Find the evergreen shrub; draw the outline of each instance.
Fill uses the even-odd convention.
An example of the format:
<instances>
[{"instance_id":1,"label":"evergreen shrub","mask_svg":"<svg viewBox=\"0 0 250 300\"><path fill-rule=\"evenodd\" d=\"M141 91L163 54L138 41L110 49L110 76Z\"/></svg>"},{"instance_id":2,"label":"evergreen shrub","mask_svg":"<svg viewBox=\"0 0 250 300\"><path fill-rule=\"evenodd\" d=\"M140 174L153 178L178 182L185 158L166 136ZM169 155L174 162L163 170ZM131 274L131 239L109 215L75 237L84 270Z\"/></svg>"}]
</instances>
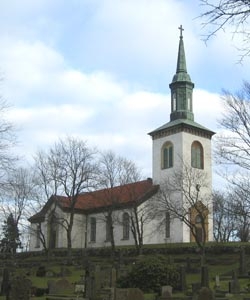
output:
<instances>
[{"instance_id":1,"label":"evergreen shrub","mask_svg":"<svg viewBox=\"0 0 250 300\"><path fill-rule=\"evenodd\" d=\"M130 272L126 276L122 277L118 280L118 287L123 288L140 288L144 292L150 293L151 292L159 293L162 285L171 285L174 289L178 289L180 278L180 274L178 270L174 264L169 264L166 258L160 256L156 256L152 258L146 257L135 262Z\"/></svg>"}]
</instances>

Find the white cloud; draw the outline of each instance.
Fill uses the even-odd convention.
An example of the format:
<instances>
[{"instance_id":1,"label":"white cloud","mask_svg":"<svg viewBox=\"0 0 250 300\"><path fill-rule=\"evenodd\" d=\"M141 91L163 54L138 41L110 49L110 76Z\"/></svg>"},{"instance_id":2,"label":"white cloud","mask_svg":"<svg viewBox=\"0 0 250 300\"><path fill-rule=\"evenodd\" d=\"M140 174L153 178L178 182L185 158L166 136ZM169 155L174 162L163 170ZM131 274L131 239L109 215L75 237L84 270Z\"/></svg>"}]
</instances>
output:
<instances>
[{"instance_id":1,"label":"white cloud","mask_svg":"<svg viewBox=\"0 0 250 300\"><path fill-rule=\"evenodd\" d=\"M170 120L170 92L168 86L175 72L178 44L178 26L184 21L184 38L188 70L198 88L194 90L194 112L196 121L216 132L216 120L220 115L219 95L214 92L232 82L240 81L243 73L247 74L248 70L235 65L235 51L229 48L230 42L227 36L211 40L206 48L200 38L197 22L193 19L196 15L196 1L160 0L112 0L64 1L33 1L27 0L23 2L11 0L9 5L0 3L0 18L1 30L0 67L4 76L3 95L15 106L8 118L15 122L20 129L21 151L30 157L38 147L47 147L59 137L66 135L75 135L101 148L111 148L121 154L134 160L148 171L151 167L151 138L146 134ZM4 23L3 12L10 10L15 3L12 18Z\"/></svg>"}]
</instances>

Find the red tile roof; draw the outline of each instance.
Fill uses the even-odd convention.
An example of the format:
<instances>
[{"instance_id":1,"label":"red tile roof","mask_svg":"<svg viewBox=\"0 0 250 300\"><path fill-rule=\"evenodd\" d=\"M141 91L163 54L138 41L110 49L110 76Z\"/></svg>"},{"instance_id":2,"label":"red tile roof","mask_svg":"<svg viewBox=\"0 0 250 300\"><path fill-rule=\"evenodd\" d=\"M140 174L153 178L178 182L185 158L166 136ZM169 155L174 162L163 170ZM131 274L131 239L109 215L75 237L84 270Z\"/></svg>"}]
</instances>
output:
<instances>
[{"instance_id":1,"label":"red tile roof","mask_svg":"<svg viewBox=\"0 0 250 300\"><path fill-rule=\"evenodd\" d=\"M111 206L114 206L118 208L135 204L139 204L148 199L157 192L158 186L153 184L151 178L146 180L137 182L115 187L113 188L109 188L81 194L78 197L75 206L75 211L81 213L87 213L92 211L103 210ZM61 208L66 211L70 209L71 202L69 197L53 195L47 202L41 211L29 218L29 221L34 222L40 218L44 218L48 207L50 206L52 202L56 201Z\"/></svg>"}]
</instances>

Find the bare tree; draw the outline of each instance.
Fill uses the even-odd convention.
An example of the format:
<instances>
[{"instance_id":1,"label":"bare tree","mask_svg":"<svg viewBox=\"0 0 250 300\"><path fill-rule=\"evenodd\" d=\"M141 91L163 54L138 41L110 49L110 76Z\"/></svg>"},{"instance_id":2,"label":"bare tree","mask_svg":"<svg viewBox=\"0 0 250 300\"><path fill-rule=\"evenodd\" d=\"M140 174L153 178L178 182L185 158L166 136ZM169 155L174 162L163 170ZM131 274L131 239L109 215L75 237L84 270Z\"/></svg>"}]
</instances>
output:
<instances>
[{"instance_id":1,"label":"bare tree","mask_svg":"<svg viewBox=\"0 0 250 300\"><path fill-rule=\"evenodd\" d=\"M10 107L10 105L4 100L0 97L0 178L3 178L9 170L13 169L13 164L17 161L17 157L10 152L12 151L10 151L16 144L17 139L16 134L16 129L12 123L7 120L6 115L7 114ZM4 184L4 180L2 179L0 184Z\"/></svg>"},{"instance_id":2,"label":"bare tree","mask_svg":"<svg viewBox=\"0 0 250 300\"><path fill-rule=\"evenodd\" d=\"M154 216L153 217L152 206L147 202L143 203L136 203L132 206L132 210L130 212L130 216L131 226L130 224L132 234L135 242L135 246L137 251L137 254L140 255L143 247L144 241L143 243L144 233L144 228L147 223L151 221ZM150 193L155 191L159 189L156 186Z\"/></svg>"},{"instance_id":3,"label":"bare tree","mask_svg":"<svg viewBox=\"0 0 250 300\"><path fill-rule=\"evenodd\" d=\"M39 152L36 158L40 179L43 184L45 191L45 195L53 191L55 194L59 193L68 197L69 218L58 218L57 221L65 228L67 236L67 245L69 258L71 258L72 238L71 238L74 221L75 209L79 196L82 193L90 190L93 186L95 181L96 169L95 161L94 160L95 150L88 147L86 143L80 140L69 137L63 140L59 140L48 152Z\"/></svg>"},{"instance_id":4,"label":"bare tree","mask_svg":"<svg viewBox=\"0 0 250 300\"><path fill-rule=\"evenodd\" d=\"M22 239L22 242L24 245L27 239L26 233L27 231L27 218L31 211L31 205L33 201L34 191L34 185L32 173L32 170L27 168L21 167L17 167L19 168L9 170L9 171L5 179L5 182L2 188L0 210L1 208L1 213L5 219L10 215L12 215L15 222L20 231Z\"/></svg>"},{"instance_id":5,"label":"bare tree","mask_svg":"<svg viewBox=\"0 0 250 300\"><path fill-rule=\"evenodd\" d=\"M111 151L107 151L102 153L101 154L99 165L99 183L100 187L104 189L105 193L106 205L107 209L105 213L106 222L109 233L109 237L111 245L112 253L110 254L114 255L115 247L114 229L114 225L121 221L117 220L114 213L117 208L120 207L120 203L124 193L129 194L130 200L134 199L135 195L133 188L133 185L127 185L127 184L136 182L142 177L136 165L131 161L127 159L117 155ZM132 224L135 224L134 213L130 215ZM120 186L119 192L118 194L116 187ZM134 212L137 210L135 208Z\"/></svg>"},{"instance_id":6,"label":"bare tree","mask_svg":"<svg viewBox=\"0 0 250 300\"><path fill-rule=\"evenodd\" d=\"M216 156L217 162L230 165L235 165L239 167L248 171L250 170L250 84L245 81L241 90L235 93L233 93L225 90L222 99L224 106L224 110L223 117L219 120L219 124L224 130L222 133L217 135L216 140Z\"/></svg>"},{"instance_id":7,"label":"bare tree","mask_svg":"<svg viewBox=\"0 0 250 300\"><path fill-rule=\"evenodd\" d=\"M6 216L7 215L12 214L18 226L20 221L23 217L27 219L28 213L28 208L30 207L30 203L33 199L35 186L33 178L32 170L22 167L18 167L20 168L15 169L8 173L7 181L5 181L4 192L2 195L3 201L2 210Z\"/></svg>"},{"instance_id":8,"label":"bare tree","mask_svg":"<svg viewBox=\"0 0 250 300\"><path fill-rule=\"evenodd\" d=\"M250 166L250 86L249 82L245 81L241 89L236 92L224 91L222 99L224 106L224 112L222 118L218 121L223 130L215 139L215 157L218 164L222 165L224 169L219 173L229 184L227 189L231 208L237 228L235 231L235 238L245 241L249 240L249 226L248 226L250 210L250 201L249 197L250 193L250 182L249 178Z\"/></svg>"},{"instance_id":9,"label":"bare tree","mask_svg":"<svg viewBox=\"0 0 250 300\"><path fill-rule=\"evenodd\" d=\"M164 217L166 213L169 213L172 220L177 220L189 228L191 235L191 241L194 240L200 249L203 257L205 256L205 245L208 239L208 231L209 215L212 209L212 201L210 193L209 183L206 174L203 170L198 169L183 165L183 170L177 171L170 177L166 179L165 184L162 184L155 203L155 210L157 211L159 219L160 218ZM163 218L161 225L165 224L165 218Z\"/></svg>"},{"instance_id":10,"label":"bare tree","mask_svg":"<svg viewBox=\"0 0 250 300\"><path fill-rule=\"evenodd\" d=\"M238 227L237 224L235 213L232 208L232 205L231 198L228 194L216 191L213 195L213 222L214 228L213 232L215 241L218 242L229 242L229 241L234 239L235 237L235 233Z\"/></svg>"},{"instance_id":11,"label":"bare tree","mask_svg":"<svg viewBox=\"0 0 250 300\"><path fill-rule=\"evenodd\" d=\"M207 40L221 30L225 30L228 26L229 27L233 36L237 34L242 36L242 45L239 49L242 53L241 57L249 56L250 52L249 42L250 40L250 30L248 25L249 21L250 11L250 0L215 0L217 1L209 0L200 0L203 7L207 10L199 16L204 19L203 25L206 27L211 26L212 28L206 36L206 40Z\"/></svg>"},{"instance_id":12,"label":"bare tree","mask_svg":"<svg viewBox=\"0 0 250 300\"><path fill-rule=\"evenodd\" d=\"M240 240L242 242L248 242L250 239L250 222L249 224L250 216L250 192L249 194L250 188L250 183L248 178L244 178L246 179L239 180L237 185L232 185L230 193L231 212L233 215L236 223L235 238L236 239Z\"/></svg>"}]
</instances>

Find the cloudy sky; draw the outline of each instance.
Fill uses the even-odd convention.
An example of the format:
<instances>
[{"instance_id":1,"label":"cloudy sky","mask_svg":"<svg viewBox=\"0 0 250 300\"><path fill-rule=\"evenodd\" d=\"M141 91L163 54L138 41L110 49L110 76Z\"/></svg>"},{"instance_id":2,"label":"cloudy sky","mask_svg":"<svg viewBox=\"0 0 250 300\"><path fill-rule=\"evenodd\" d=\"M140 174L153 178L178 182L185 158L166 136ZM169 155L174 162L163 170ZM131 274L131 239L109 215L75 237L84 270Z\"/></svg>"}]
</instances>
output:
<instances>
[{"instance_id":1,"label":"cloudy sky","mask_svg":"<svg viewBox=\"0 0 250 300\"><path fill-rule=\"evenodd\" d=\"M194 96L194 106L195 120L214 131L219 131L216 121L220 114L219 94L223 88L234 91L240 88L243 79L247 79L250 62L246 59L243 65L237 64L239 53L236 48L240 44L236 37L232 40L230 30L220 33L206 44L201 40L207 30L202 28L202 20L198 18L203 9L196 0L29 0L1 0L0 5L0 46L1 94L12 106L8 116L19 129L18 135L20 144L17 150L28 159L39 149L46 149L60 137L67 135L79 137L102 150L109 149L136 162L146 176L151 176L151 138L146 134L169 121L170 107L170 95L169 85L175 72L179 37L179 24L184 26L184 40L188 71L195 85Z\"/></svg>"}]
</instances>

